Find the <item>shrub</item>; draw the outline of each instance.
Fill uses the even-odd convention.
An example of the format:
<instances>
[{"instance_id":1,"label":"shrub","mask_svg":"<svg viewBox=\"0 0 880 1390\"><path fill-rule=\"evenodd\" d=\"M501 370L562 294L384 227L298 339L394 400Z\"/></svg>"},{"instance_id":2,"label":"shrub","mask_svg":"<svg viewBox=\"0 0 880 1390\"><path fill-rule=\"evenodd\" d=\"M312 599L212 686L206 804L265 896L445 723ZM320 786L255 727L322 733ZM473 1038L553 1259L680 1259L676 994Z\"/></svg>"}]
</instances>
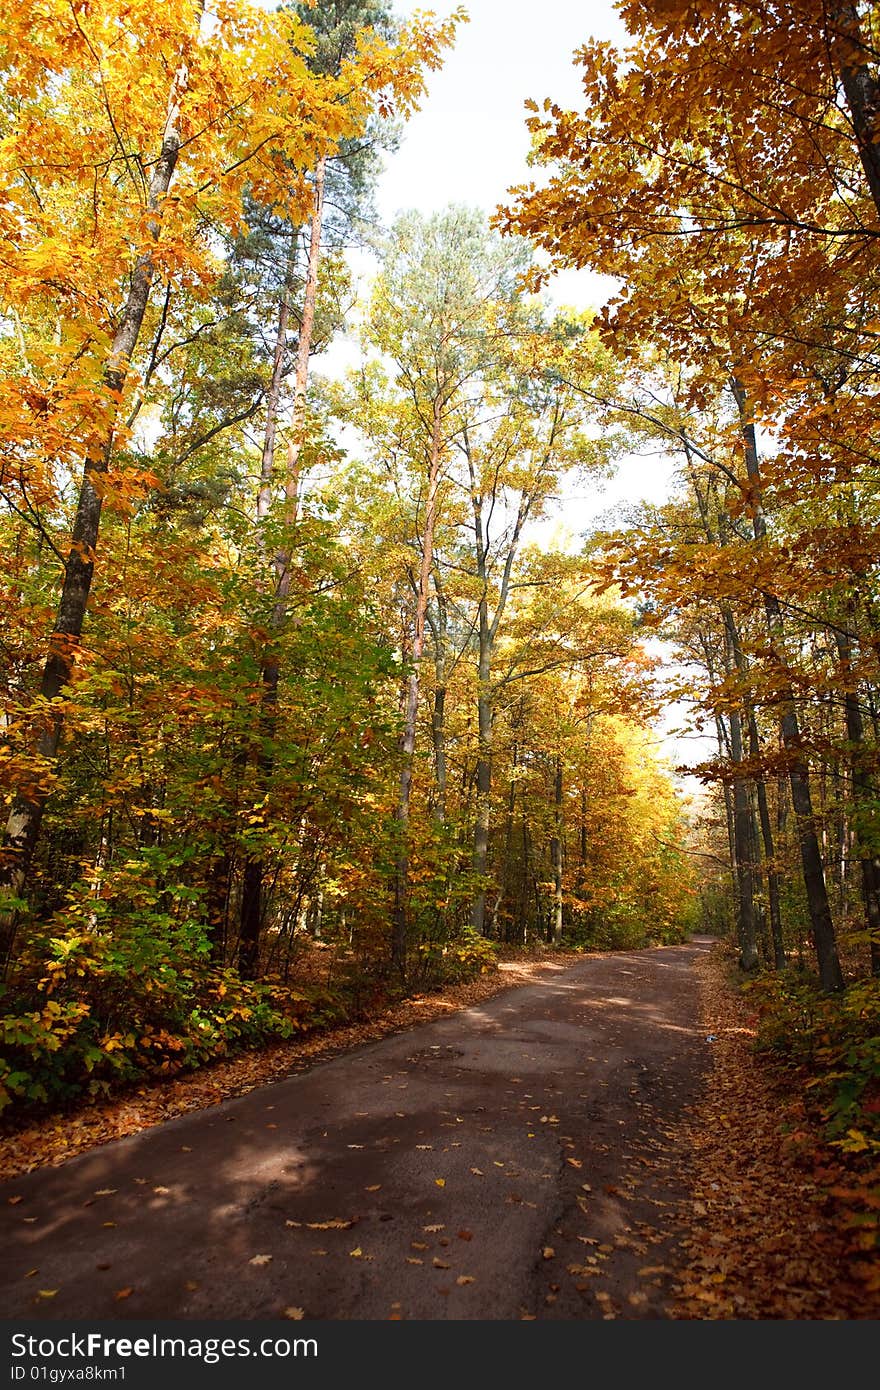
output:
<instances>
[{"instance_id":1,"label":"shrub","mask_svg":"<svg viewBox=\"0 0 880 1390\"><path fill-rule=\"evenodd\" d=\"M831 996L822 993L813 982L799 979L791 971L746 985L758 1002L760 1022L758 1045L788 1067L804 1074L801 1079L807 1098L813 1100L823 1118L829 1140L847 1153L880 1152L880 981L872 979L851 984L843 994Z\"/></svg>"}]
</instances>

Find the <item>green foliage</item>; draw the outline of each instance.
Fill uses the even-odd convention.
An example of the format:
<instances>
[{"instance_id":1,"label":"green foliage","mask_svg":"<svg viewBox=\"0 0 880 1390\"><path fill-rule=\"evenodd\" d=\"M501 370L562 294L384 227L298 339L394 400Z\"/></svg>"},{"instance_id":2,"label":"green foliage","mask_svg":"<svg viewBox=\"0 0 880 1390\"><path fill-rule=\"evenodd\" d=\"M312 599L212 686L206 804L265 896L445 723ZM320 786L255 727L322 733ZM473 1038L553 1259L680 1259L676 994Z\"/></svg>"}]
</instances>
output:
<instances>
[{"instance_id":1,"label":"green foliage","mask_svg":"<svg viewBox=\"0 0 880 1390\"><path fill-rule=\"evenodd\" d=\"M66 926L59 920L58 932L33 943L27 964L44 972L34 987L5 991L6 1012L0 1020L0 1109L106 1092L111 1084L183 1071L238 1050L290 1037L341 1017L345 1008L338 994L325 988L290 988L275 981L244 982L233 969L210 965L205 928L196 921L173 922L166 914L145 910L113 916L104 903L92 902L94 926Z\"/></svg>"},{"instance_id":2,"label":"green foliage","mask_svg":"<svg viewBox=\"0 0 880 1390\"><path fill-rule=\"evenodd\" d=\"M832 1144L849 1153L880 1152L880 979L865 979L853 984L840 996L828 996L813 982L790 971L745 985L757 1002L760 1020L758 1046L794 1073L798 1083L804 1085L806 1098L817 1106Z\"/></svg>"},{"instance_id":3,"label":"green foliage","mask_svg":"<svg viewBox=\"0 0 880 1390\"><path fill-rule=\"evenodd\" d=\"M419 981L423 987L466 981L496 969L498 946L469 927L461 929L447 941L433 940L423 940L417 946L414 953L417 960L413 970L413 979Z\"/></svg>"}]
</instances>

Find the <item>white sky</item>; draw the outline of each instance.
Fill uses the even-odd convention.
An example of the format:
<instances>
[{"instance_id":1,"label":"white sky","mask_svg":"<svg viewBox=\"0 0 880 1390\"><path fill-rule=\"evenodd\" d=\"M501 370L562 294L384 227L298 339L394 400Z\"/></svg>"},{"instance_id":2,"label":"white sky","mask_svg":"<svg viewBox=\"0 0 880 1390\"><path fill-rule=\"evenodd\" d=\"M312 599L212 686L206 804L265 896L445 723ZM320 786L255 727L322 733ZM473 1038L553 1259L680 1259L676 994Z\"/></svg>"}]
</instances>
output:
<instances>
[{"instance_id":1,"label":"white sky","mask_svg":"<svg viewBox=\"0 0 880 1390\"><path fill-rule=\"evenodd\" d=\"M529 141L523 104L528 97L540 103L546 96L567 107L579 105L583 96L571 54L590 37L623 41L626 33L608 0L541 0L472 0L466 5L471 21L459 28L457 41L438 73L429 75L429 92L421 111L407 124L403 148L390 164L380 188L380 211L389 218L400 206L415 206L427 212L455 201L477 204L489 210L503 200L508 187L531 176L526 163ZM394 10L403 17L424 6L398 1ZM455 5L437 6L437 14L449 14Z\"/></svg>"},{"instance_id":2,"label":"white sky","mask_svg":"<svg viewBox=\"0 0 880 1390\"><path fill-rule=\"evenodd\" d=\"M508 189L535 176L526 162L529 146L524 103L529 97L540 104L546 96L561 105L579 107L584 97L573 53L591 37L625 44L626 31L610 0L541 0L468 0L469 22L459 27L457 40L440 71L429 75L421 110L404 126L401 149L389 157L377 190L377 207L382 223L389 224L401 209L415 208L429 215L454 201L479 206L488 214L505 201ZM573 531L582 530L611 508L643 498L661 502L669 489L670 469L660 458L624 460L615 478L565 500L565 520ZM551 292L556 302L582 308L599 306L613 291L613 280L584 271L563 273L555 278ZM321 365L321 370L338 370L356 359L355 345L339 343ZM393 9L402 18L430 8L443 17L456 9L455 0L433 6L398 0ZM357 271L366 277L372 272L366 262L356 258Z\"/></svg>"}]
</instances>

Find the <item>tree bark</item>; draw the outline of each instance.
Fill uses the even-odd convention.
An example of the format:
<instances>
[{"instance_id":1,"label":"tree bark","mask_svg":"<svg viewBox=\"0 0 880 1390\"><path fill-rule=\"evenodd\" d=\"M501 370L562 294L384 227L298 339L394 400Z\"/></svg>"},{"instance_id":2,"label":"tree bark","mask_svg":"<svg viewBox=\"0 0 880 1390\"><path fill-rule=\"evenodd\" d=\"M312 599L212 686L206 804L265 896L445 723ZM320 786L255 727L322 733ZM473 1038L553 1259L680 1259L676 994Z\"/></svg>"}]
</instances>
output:
<instances>
[{"instance_id":1,"label":"tree bark","mask_svg":"<svg viewBox=\"0 0 880 1390\"><path fill-rule=\"evenodd\" d=\"M315 172L313 215L311 225L308 264L295 368L295 383L291 427L288 443L286 467L286 494L289 522L295 523L298 511L301 474L300 460L305 438L309 365L313 340L317 298L326 174L326 155L319 159ZM285 563L289 563L289 557L284 557Z\"/></svg>"},{"instance_id":2,"label":"tree bark","mask_svg":"<svg viewBox=\"0 0 880 1390\"><path fill-rule=\"evenodd\" d=\"M833 27L830 45L837 58L841 83L850 112L856 146L876 212L880 215L880 87L866 59L867 51L862 32L857 4L851 2L833 4L829 9L829 18Z\"/></svg>"},{"instance_id":3,"label":"tree bark","mask_svg":"<svg viewBox=\"0 0 880 1390\"><path fill-rule=\"evenodd\" d=\"M809 767L804 753L793 693L789 686L782 690L782 711L780 723L783 744L788 756L788 772L793 808L795 813L812 936L822 987L832 993L843 988L843 979L812 803L809 778ZM759 545L766 539L766 525L761 502L761 478L754 424L751 418L747 394L740 380L732 375L730 385L738 408L746 469L751 489L753 535ZM783 670L785 666L783 650L784 630L781 607L775 595L764 593L764 606L768 637Z\"/></svg>"},{"instance_id":4,"label":"tree bark","mask_svg":"<svg viewBox=\"0 0 880 1390\"><path fill-rule=\"evenodd\" d=\"M478 755L476 773L476 814L472 866L477 885L470 914L470 925L481 934L485 926L486 879L491 818L493 716L492 661L497 636L507 603L512 572L522 532L531 508L532 498L528 493L521 493L516 517L506 554L495 608L490 621L488 606L489 575L488 571L489 541L483 518L484 499L466 430L464 446L468 464L472 503L476 574L481 586L478 613ZM555 435L558 416L554 421L551 443Z\"/></svg>"},{"instance_id":5,"label":"tree bark","mask_svg":"<svg viewBox=\"0 0 880 1390\"><path fill-rule=\"evenodd\" d=\"M441 435L442 401L437 397L434 402L429 459L428 487L422 536L422 554L416 593L416 605L410 671L407 681L402 744L402 760L397 811L398 848L395 867L394 900L392 914L391 954L392 968L404 979L406 974L408 926L407 895L409 868L409 852L408 839L413 769L416 740L420 683L420 665L423 656L442 460Z\"/></svg>"},{"instance_id":6,"label":"tree bark","mask_svg":"<svg viewBox=\"0 0 880 1390\"><path fill-rule=\"evenodd\" d=\"M479 628L478 695L477 703L478 719L478 754L476 770L476 815L472 866L477 885L471 911L470 925L479 933L484 931L486 890L485 879L488 863L488 852L491 815L493 706L490 683L491 677L491 654L485 598L480 601Z\"/></svg>"},{"instance_id":7,"label":"tree bark","mask_svg":"<svg viewBox=\"0 0 880 1390\"><path fill-rule=\"evenodd\" d=\"M554 834L551 840L551 860L554 878L554 893L552 927L552 939L554 944L561 945L563 933L564 842L563 805L563 769L561 756L557 755L555 762L554 777Z\"/></svg>"},{"instance_id":8,"label":"tree bark","mask_svg":"<svg viewBox=\"0 0 880 1390\"><path fill-rule=\"evenodd\" d=\"M786 958L782 925L778 870L775 865L775 848L765 778L757 773L755 781L759 821L766 865L771 936L775 969L779 970L785 968ZM747 713L751 759L757 767L761 753L757 724L753 710L749 708Z\"/></svg>"},{"instance_id":9,"label":"tree bark","mask_svg":"<svg viewBox=\"0 0 880 1390\"><path fill-rule=\"evenodd\" d=\"M754 868L752 857L751 816L749 802L748 780L741 772L735 773L733 783L734 822L734 842L738 891L737 912L738 937L740 952L739 967L746 972L757 970L758 957L754 897ZM732 760L736 769L744 761L740 713L736 710L731 710L729 717Z\"/></svg>"},{"instance_id":10,"label":"tree bark","mask_svg":"<svg viewBox=\"0 0 880 1390\"><path fill-rule=\"evenodd\" d=\"M766 864L770 926L775 969L781 969L786 964L782 930L778 873L774 861L774 845L765 782L760 770L761 750L756 717L751 705L747 700L744 705L749 739L749 754L754 770L753 779L756 793L758 816ZM730 607L726 603L723 607L724 620L737 672L744 682L749 672L739 632Z\"/></svg>"},{"instance_id":11,"label":"tree bark","mask_svg":"<svg viewBox=\"0 0 880 1390\"><path fill-rule=\"evenodd\" d=\"M298 515L300 480L300 456L305 433L308 378L317 296L326 167L326 156L321 156L316 166L308 264L296 358L295 390L286 460L284 518L286 526L293 527ZM265 862L261 855L252 855L245 860L239 922L239 971L246 978L253 978L258 970L260 936L263 922ZM271 505L271 489L281 368L288 317L288 287L285 283L280 309L272 383L277 383L273 402L270 386L257 508L258 523L263 523ZM261 666L260 751L258 758L261 788L268 788L274 769L273 742L277 728L280 664L276 650L264 658ZM289 549L285 543L274 556L275 584L271 628L276 635L285 623L291 578Z\"/></svg>"},{"instance_id":12,"label":"tree bark","mask_svg":"<svg viewBox=\"0 0 880 1390\"><path fill-rule=\"evenodd\" d=\"M271 507L278 414L288 333L291 285L295 258L292 248L288 258L279 306L272 372L266 398L266 408L257 509L258 522L263 522Z\"/></svg>"},{"instance_id":13,"label":"tree bark","mask_svg":"<svg viewBox=\"0 0 880 1390\"><path fill-rule=\"evenodd\" d=\"M430 605L426 611L426 617L431 630L434 652L435 683L431 724L432 741L434 753L435 787L434 815L441 825L445 824L447 812L447 786L448 782L445 717L447 686L447 639L448 621L446 600L438 568L434 567L434 587L437 601L436 616L432 616Z\"/></svg>"},{"instance_id":14,"label":"tree bark","mask_svg":"<svg viewBox=\"0 0 880 1390\"><path fill-rule=\"evenodd\" d=\"M861 888L869 937L872 975L880 977L880 857L870 849L870 837L864 835L863 818L871 813L876 800L875 790L864 764L865 749L864 724L859 704L857 687L852 677L851 664L851 643L846 634L837 629L835 638L845 682L843 690L847 737L850 747L850 763L855 811L855 834L858 847L861 877Z\"/></svg>"}]
</instances>

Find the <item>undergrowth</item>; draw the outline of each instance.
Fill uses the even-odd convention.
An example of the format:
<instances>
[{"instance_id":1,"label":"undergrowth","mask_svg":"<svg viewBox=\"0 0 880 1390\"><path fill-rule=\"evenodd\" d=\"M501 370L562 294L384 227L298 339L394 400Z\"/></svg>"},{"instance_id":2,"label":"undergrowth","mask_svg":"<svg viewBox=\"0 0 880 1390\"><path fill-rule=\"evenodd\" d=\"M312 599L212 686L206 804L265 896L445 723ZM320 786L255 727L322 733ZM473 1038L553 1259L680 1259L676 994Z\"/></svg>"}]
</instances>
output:
<instances>
[{"instance_id":1,"label":"undergrowth","mask_svg":"<svg viewBox=\"0 0 880 1390\"><path fill-rule=\"evenodd\" d=\"M841 994L825 995L813 981L803 979L793 970L747 982L744 986L757 1006L759 1018L758 1048L773 1059L803 1092L806 1103L822 1122L827 1141L846 1154L880 1154L880 979L862 979L849 985Z\"/></svg>"}]
</instances>

